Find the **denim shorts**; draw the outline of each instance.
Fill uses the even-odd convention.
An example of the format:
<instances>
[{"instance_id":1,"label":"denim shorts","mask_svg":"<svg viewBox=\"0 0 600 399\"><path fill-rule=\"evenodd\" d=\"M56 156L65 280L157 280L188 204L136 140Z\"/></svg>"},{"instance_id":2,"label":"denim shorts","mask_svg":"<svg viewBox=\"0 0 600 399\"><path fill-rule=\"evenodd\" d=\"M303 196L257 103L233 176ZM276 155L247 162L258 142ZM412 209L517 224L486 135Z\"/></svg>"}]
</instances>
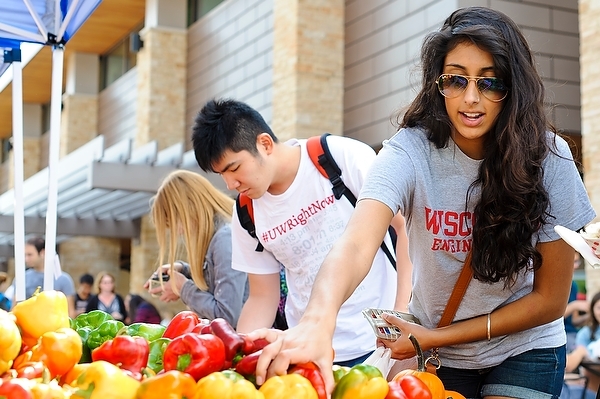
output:
<instances>
[{"instance_id":1,"label":"denim shorts","mask_svg":"<svg viewBox=\"0 0 600 399\"><path fill-rule=\"evenodd\" d=\"M557 399L561 392L566 364L566 346L554 348L534 349L507 359L502 363L493 367L482 369L458 369L446 367L442 367L436 372L443 382L446 390L453 390L459 392L469 399L485 398L487 396L503 396L521 399Z\"/></svg>"}]
</instances>

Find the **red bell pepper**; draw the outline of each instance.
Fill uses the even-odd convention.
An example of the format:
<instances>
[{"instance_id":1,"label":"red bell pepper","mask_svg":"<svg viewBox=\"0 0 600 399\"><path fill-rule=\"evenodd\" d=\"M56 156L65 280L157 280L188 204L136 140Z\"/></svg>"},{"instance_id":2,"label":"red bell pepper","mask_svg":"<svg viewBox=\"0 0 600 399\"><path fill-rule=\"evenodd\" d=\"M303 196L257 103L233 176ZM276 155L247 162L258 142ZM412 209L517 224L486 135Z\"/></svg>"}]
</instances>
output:
<instances>
[{"instance_id":1,"label":"red bell pepper","mask_svg":"<svg viewBox=\"0 0 600 399\"><path fill-rule=\"evenodd\" d=\"M149 354L149 345L145 338L139 337L133 337L125 335L121 335L105 342L99 347L93 350L91 355L93 361L103 360L118 366L123 370L129 371L134 378L142 380L142 371L147 365Z\"/></svg>"},{"instance_id":2,"label":"red bell pepper","mask_svg":"<svg viewBox=\"0 0 600 399\"><path fill-rule=\"evenodd\" d=\"M35 379L44 377L44 373L49 371L46 366L42 361L31 361L21 364L19 368L15 368L17 374L17 378ZM48 380L50 376L48 373Z\"/></svg>"},{"instance_id":3,"label":"red bell pepper","mask_svg":"<svg viewBox=\"0 0 600 399\"><path fill-rule=\"evenodd\" d=\"M327 399L327 393L324 380L319 368L316 364L312 362L298 364L289 369L287 374L299 374L308 379L316 391L319 399Z\"/></svg>"},{"instance_id":4,"label":"red bell pepper","mask_svg":"<svg viewBox=\"0 0 600 399\"><path fill-rule=\"evenodd\" d=\"M194 312L190 311L182 311L177 313L169 323L162 336L162 337L172 339L174 338L190 332L199 324L200 320L198 316Z\"/></svg>"},{"instance_id":5,"label":"red bell pepper","mask_svg":"<svg viewBox=\"0 0 600 399\"><path fill-rule=\"evenodd\" d=\"M173 339L166 348L163 357L163 366L165 371L173 370L177 370L185 372L189 374L197 381L201 378L213 372L222 370L225 363L225 347L222 340L216 336L211 334L206 334L186 333Z\"/></svg>"},{"instance_id":6,"label":"red bell pepper","mask_svg":"<svg viewBox=\"0 0 600 399\"><path fill-rule=\"evenodd\" d=\"M231 362L245 344L244 340L226 320L222 318L216 318L210 322L210 326L212 333L223 341L225 348L226 360Z\"/></svg>"},{"instance_id":7,"label":"red bell pepper","mask_svg":"<svg viewBox=\"0 0 600 399\"><path fill-rule=\"evenodd\" d=\"M245 356L235 364L235 371L243 376L248 379L248 378L255 377L256 370L257 364L259 358L262 353L262 350L260 350Z\"/></svg>"},{"instance_id":8,"label":"red bell pepper","mask_svg":"<svg viewBox=\"0 0 600 399\"><path fill-rule=\"evenodd\" d=\"M30 387L32 383L31 381L23 378L13 378L15 379L4 380L0 380L0 399L33 399Z\"/></svg>"},{"instance_id":9,"label":"red bell pepper","mask_svg":"<svg viewBox=\"0 0 600 399\"><path fill-rule=\"evenodd\" d=\"M432 394L426 384L417 377L413 375L405 375L399 379L388 382L389 388L388 394L386 395L385 399L432 399Z\"/></svg>"},{"instance_id":10,"label":"red bell pepper","mask_svg":"<svg viewBox=\"0 0 600 399\"><path fill-rule=\"evenodd\" d=\"M251 354L266 347L270 343L266 339L260 338L255 340L251 340L246 334L240 333L239 335L243 338L244 344L242 347L242 354L247 355Z\"/></svg>"}]
</instances>

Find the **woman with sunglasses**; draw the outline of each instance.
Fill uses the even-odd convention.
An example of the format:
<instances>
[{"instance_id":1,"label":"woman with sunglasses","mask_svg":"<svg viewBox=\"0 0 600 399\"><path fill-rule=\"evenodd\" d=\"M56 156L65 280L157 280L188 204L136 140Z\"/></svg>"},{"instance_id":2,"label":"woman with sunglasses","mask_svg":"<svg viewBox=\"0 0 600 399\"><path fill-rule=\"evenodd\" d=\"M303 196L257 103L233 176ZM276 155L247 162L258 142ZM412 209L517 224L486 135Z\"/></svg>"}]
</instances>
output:
<instances>
[{"instance_id":1,"label":"woman with sunglasses","mask_svg":"<svg viewBox=\"0 0 600 399\"><path fill-rule=\"evenodd\" d=\"M399 121L399 132L387 140L373 165L345 233L333 247L317 275L309 304L298 326L282 333L264 330L253 332L253 338L263 336L272 342L264 351L257 368L257 381L262 382L265 376L284 373L289 363L315 361L322 370L331 370L331 341L337 310L369 271L369 265L392 217L399 212L406 218L413 269L413 294L408 310L420 319L422 326L390 316L384 318L401 329L403 335L395 341L378 341L392 350L394 359L406 359L415 355L408 334L415 336L426 351L438 348L441 365L437 372L447 389L458 391L468 398L557 398L561 390L565 365L565 333L562 318L571 286L573 250L555 234L554 225L563 225L575 231L591 221L595 215L566 142L549 126L544 109L544 87L528 44L515 23L505 15L491 9L474 7L457 10L447 19L440 30L426 36L421 55L423 69L421 90ZM472 277L450 326L436 328L470 250ZM330 390L333 386L331 373L324 372Z\"/></svg>"}]
</instances>

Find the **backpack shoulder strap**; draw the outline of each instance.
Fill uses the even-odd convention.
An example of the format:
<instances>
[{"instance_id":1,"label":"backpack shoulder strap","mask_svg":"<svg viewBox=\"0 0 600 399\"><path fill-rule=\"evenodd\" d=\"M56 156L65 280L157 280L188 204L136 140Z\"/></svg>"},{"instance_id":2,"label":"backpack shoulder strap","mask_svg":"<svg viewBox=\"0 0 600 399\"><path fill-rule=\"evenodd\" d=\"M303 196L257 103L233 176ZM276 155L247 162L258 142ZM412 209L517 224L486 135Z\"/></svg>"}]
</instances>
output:
<instances>
[{"instance_id":1,"label":"backpack shoulder strap","mask_svg":"<svg viewBox=\"0 0 600 399\"><path fill-rule=\"evenodd\" d=\"M258 244L255 251L262 252L264 248L258 239L256 235L256 230L254 220L253 205L252 201L249 197L244 194L239 194L236 200L236 208L238 216L239 221L241 225L249 234L253 238L257 239Z\"/></svg>"},{"instance_id":2,"label":"backpack shoulder strap","mask_svg":"<svg viewBox=\"0 0 600 399\"><path fill-rule=\"evenodd\" d=\"M332 190L336 199L339 199L345 195L354 207L356 204L356 197L344 183L341 176L342 172L332 155L328 147L327 138L331 134L325 133L322 135L309 138L307 142L307 149L310 159L321 174L329 179L333 186Z\"/></svg>"},{"instance_id":3,"label":"backpack shoulder strap","mask_svg":"<svg viewBox=\"0 0 600 399\"><path fill-rule=\"evenodd\" d=\"M344 183L342 179L342 172L332 155L328 147L327 138L331 134L325 133L320 136L316 136L310 137L307 141L307 150L311 160L319 172L325 177L329 179L333 186L332 188L335 198L339 200L344 195L354 207L356 205L357 199L350 189ZM381 248L392 265L396 270L396 264L395 257L383 241ZM397 234L391 225L388 229L393 247L395 249Z\"/></svg>"}]
</instances>

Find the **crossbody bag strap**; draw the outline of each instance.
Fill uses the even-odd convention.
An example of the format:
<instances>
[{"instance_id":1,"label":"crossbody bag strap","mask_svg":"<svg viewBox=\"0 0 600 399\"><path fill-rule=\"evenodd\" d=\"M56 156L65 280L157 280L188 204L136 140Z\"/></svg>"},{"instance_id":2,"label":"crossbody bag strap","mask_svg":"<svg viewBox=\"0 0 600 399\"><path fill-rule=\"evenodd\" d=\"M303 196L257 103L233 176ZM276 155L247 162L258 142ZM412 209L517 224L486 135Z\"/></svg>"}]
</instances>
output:
<instances>
[{"instance_id":1,"label":"crossbody bag strap","mask_svg":"<svg viewBox=\"0 0 600 399\"><path fill-rule=\"evenodd\" d=\"M463 267L445 308L441 318L437 326L438 328L447 326L451 323L453 319L471 280L473 275L471 264L472 254L472 250L470 250L467 255Z\"/></svg>"}]
</instances>

